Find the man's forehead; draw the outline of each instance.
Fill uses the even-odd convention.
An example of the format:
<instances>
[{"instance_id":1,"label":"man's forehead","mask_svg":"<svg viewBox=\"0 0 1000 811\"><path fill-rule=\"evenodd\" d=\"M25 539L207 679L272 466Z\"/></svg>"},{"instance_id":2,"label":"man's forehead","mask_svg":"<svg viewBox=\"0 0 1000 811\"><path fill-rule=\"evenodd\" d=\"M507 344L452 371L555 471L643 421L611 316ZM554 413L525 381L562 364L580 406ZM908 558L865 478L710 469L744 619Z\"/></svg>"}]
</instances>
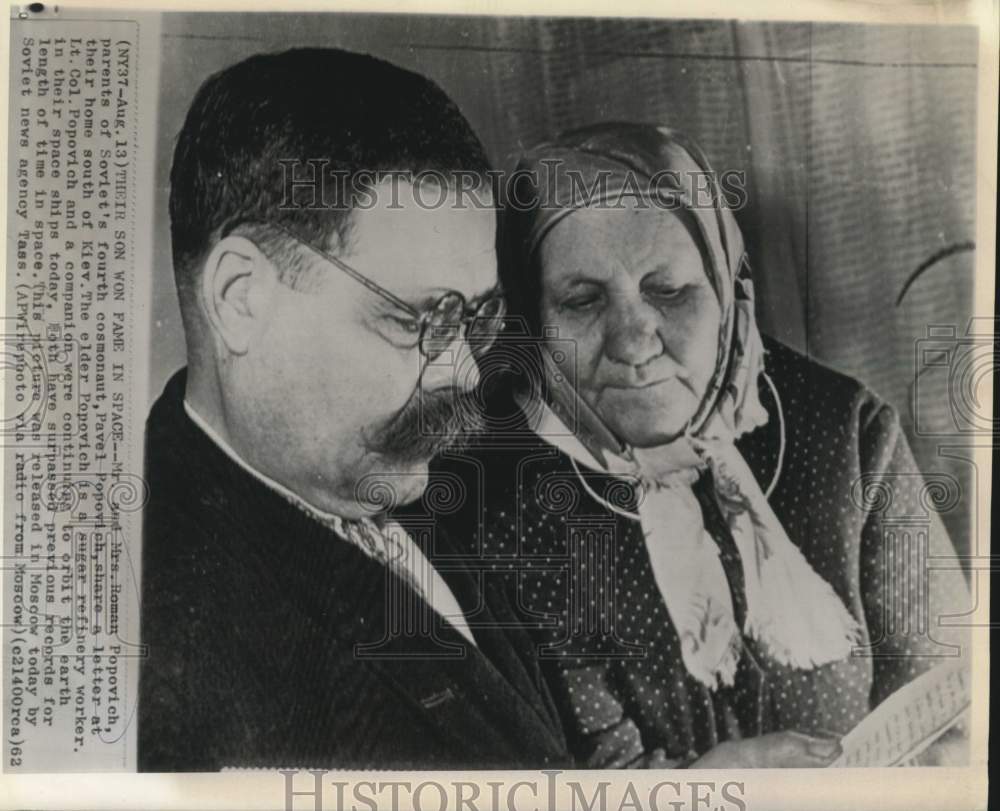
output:
<instances>
[{"instance_id":1,"label":"man's forehead","mask_svg":"<svg viewBox=\"0 0 1000 811\"><path fill-rule=\"evenodd\" d=\"M477 295L496 285L496 213L495 208L462 198L455 190L448 189L438 193L417 194L407 185L396 190L395 200L381 192L373 206L356 210L353 214L350 261L371 278L402 296L426 296L436 291L457 290L468 297Z\"/></svg>"}]
</instances>

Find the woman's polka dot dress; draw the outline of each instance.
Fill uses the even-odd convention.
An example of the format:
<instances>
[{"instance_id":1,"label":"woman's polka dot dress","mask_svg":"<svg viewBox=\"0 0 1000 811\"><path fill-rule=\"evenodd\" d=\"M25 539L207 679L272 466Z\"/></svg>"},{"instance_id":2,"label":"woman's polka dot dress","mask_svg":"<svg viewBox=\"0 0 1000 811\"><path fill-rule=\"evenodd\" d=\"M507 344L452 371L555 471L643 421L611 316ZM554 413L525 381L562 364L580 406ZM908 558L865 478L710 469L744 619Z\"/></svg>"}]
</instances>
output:
<instances>
[{"instance_id":1,"label":"woman's polka dot dress","mask_svg":"<svg viewBox=\"0 0 1000 811\"><path fill-rule=\"evenodd\" d=\"M688 675L681 659L678 640L657 587L640 523L609 510L586 491L627 510L635 497L618 478L586 471L587 488L567 456L533 435L504 434L489 447L447 463L468 480L471 462L483 487L476 517L464 509L447 519L451 536L468 538L488 577L502 578L525 625L531 629L549 688L557 702L574 756L585 767L667 766L691 759L724 740L786 729L815 733L845 733L887 695L935 663L957 632L927 631L927 615L960 612L969 599L961 571L931 575L929 609L921 591L927 556L955 555L939 517L928 507L925 480L917 469L894 412L863 386L768 339L767 371L777 388L786 425L786 457L770 502L786 530L820 576L827 580L864 628L863 642L849 659L806 671L780 665L746 637L734 684L710 689ZM742 623L746 608L740 559L715 501L707 472L693 486L729 580L737 622ZM776 474L779 440L776 398L761 380L761 397L771 416L767 424L737 443L763 488Z\"/></svg>"}]
</instances>

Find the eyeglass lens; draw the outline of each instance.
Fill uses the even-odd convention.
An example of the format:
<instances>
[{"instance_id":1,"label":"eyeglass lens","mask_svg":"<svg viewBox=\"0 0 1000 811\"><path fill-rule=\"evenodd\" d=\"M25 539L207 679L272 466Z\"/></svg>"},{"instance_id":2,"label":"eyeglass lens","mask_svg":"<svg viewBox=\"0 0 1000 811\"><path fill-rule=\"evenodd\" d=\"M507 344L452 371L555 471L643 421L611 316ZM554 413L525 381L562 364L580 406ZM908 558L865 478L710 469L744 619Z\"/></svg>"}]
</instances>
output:
<instances>
[{"instance_id":1,"label":"eyeglass lens","mask_svg":"<svg viewBox=\"0 0 1000 811\"><path fill-rule=\"evenodd\" d=\"M427 357L432 360L440 355L461 335L465 322L465 301L460 294L445 295L430 313L427 320L423 337L422 350ZM475 356L479 356L486 352L495 341L502 328L505 308L503 299L499 296L493 296L482 303L469 320L465 338Z\"/></svg>"}]
</instances>

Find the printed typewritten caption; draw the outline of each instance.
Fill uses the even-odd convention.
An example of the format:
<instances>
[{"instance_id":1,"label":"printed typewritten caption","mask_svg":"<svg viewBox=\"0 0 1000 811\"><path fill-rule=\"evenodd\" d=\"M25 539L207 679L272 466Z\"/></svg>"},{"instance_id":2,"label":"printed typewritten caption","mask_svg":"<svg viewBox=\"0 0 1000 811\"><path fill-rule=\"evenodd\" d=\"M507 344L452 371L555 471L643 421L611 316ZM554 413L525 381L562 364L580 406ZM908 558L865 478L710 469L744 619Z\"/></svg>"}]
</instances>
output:
<instances>
[{"instance_id":1,"label":"printed typewritten caption","mask_svg":"<svg viewBox=\"0 0 1000 811\"><path fill-rule=\"evenodd\" d=\"M134 760L128 742L129 721L135 707L132 671L140 650L135 643L138 562L129 541L138 537L145 489L129 450L137 444L130 422L134 232L137 123L138 25L124 21L36 21L11 26L8 266L2 340L6 395L2 437L6 464L4 529L5 625L3 634L6 694L4 771L128 769Z\"/></svg>"}]
</instances>

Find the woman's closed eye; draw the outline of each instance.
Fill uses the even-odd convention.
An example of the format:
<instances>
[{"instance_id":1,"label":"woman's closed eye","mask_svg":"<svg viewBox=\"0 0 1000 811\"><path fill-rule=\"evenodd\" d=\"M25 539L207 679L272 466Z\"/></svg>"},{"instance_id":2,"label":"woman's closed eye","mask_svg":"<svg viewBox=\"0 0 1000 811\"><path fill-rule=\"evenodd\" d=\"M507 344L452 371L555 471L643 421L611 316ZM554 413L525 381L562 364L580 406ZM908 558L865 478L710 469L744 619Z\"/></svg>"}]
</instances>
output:
<instances>
[{"instance_id":1,"label":"woman's closed eye","mask_svg":"<svg viewBox=\"0 0 1000 811\"><path fill-rule=\"evenodd\" d=\"M642 295L654 305L672 304L682 302L686 297L691 286L686 284L680 285L655 284L643 286ZM593 290L588 290L569 295L561 300L559 305L561 310L572 313L586 313L595 311L601 308L604 302L604 295L601 291Z\"/></svg>"},{"instance_id":2,"label":"woman's closed eye","mask_svg":"<svg viewBox=\"0 0 1000 811\"><path fill-rule=\"evenodd\" d=\"M689 291L691 286L686 284L678 285L672 285L660 283L644 286L643 291L643 295L655 303L672 303L682 301Z\"/></svg>"},{"instance_id":3,"label":"woman's closed eye","mask_svg":"<svg viewBox=\"0 0 1000 811\"><path fill-rule=\"evenodd\" d=\"M577 312L584 312L596 309L602 299L599 294L589 294L585 295L575 296L565 300L561 304L561 309Z\"/></svg>"},{"instance_id":4,"label":"woman's closed eye","mask_svg":"<svg viewBox=\"0 0 1000 811\"><path fill-rule=\"evenodd\" d=\"M587 284L576 286L559 300L559 309L573 313L584 313L598 309L602 304L604 297L603 290L596 285Z\"/></svg>"}]
</instances>

